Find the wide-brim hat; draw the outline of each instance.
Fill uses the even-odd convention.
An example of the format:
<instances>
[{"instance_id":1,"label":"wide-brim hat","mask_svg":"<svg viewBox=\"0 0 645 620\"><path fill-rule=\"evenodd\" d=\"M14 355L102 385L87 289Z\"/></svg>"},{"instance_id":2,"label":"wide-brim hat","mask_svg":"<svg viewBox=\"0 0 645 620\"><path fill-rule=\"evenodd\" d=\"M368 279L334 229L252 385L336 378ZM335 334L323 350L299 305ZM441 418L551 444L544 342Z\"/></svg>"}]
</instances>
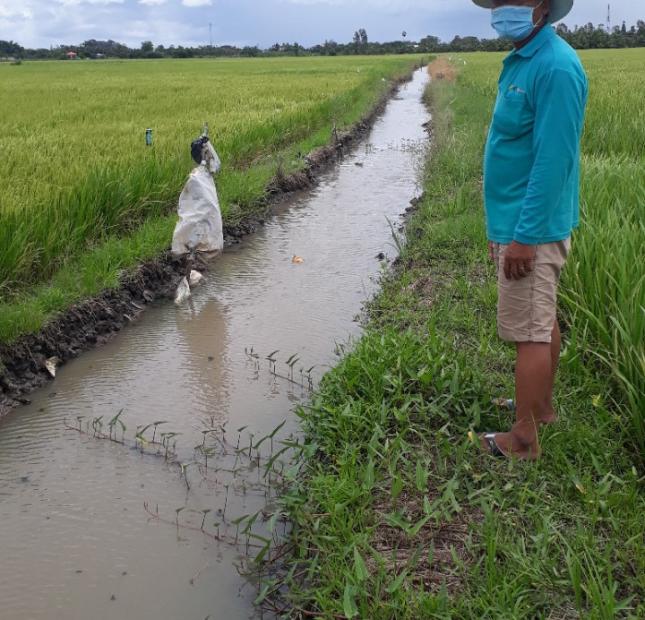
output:
<instances>
[{"instance_id":1,"label":"wide-brim hat","mask_svg":"<svg viewBox=\"0 0 645 620\"><path fill-rule=\"evenodd\" d=\"M550 0L549 22L554 23L564 18L571 10L575 0ZM493 0L472 0L475 4L483 8L492 9L493 7Z\"/></svg>"}]
</instances>

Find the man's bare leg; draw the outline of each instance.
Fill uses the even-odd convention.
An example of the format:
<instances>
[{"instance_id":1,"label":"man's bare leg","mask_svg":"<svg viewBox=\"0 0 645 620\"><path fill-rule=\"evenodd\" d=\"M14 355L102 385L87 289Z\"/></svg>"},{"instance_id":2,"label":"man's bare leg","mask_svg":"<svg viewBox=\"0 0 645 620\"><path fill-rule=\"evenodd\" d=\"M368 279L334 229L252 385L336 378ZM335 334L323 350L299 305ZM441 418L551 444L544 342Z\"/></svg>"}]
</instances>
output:
<instances>
[{"instance_id":1,"label":"man's bare leg","mask_svg":"<svg viewBox=\"0 0 645 620\"><path fill-rule=\"evenodd\" d=\"M501 451L508 456L514 456L521 459L534 460L540 457L540 448L538 434L538 430L540 423L547 415L545 403L552 392L553 380L552 356L553 348L550 343L527 343L517 343L517 359L515 376L516 382L516 421L509 433L496 433L495 440Z\"/></svg>"},{"instance_id":2,"label":"man's bare leg","mask_svg":"<svg viewBox=\"0 0 645 620\"><path fill-rule=\"evenodd\" d=\"M556 318L552 332L551 351L551 380L545 403L544 413L540 419L543 424L549 424L557 422L557 415L554 406L553 400L554 388L559 365L561 350L561 332Z\"/></svg>"},{"instance_id":3,"label":"man's bare leg","mask_svg":"<svg viewBox=\"0 0 645 620\"><path fill-rule=\"evenodd\" d=\"M539 420L541 424L551 424L557 422L558 418L553 403L553 396L555 383L559 364L561 349L561 335L559 325L556 319L552 332L551 351L550 350L551 360L551 378L548 389L546 392L542 410Z\"/></svg>"}]
</instances>

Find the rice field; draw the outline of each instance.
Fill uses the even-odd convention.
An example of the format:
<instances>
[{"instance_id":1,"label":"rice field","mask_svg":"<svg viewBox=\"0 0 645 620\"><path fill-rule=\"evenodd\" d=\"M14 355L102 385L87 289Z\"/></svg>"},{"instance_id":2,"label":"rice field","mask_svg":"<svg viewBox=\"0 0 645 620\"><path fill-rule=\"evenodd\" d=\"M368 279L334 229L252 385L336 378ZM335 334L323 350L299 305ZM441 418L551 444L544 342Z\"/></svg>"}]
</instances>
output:
<instances>
[{"instance_id":1,"label":"rice field","mask_svg":"<svg viewBox=\"0 0 645 620\"><path fill-rule=\"evenodd\" d=\"M385 89L390 79L408 70L415 59L398 57L344 58L310 59L189 60L26 63L20 66L0 65L0 190L0 301L11 298L26 285L45 281L70 259L114 236L126 235L151 218L170 214L191 165L188 146L208 121L212 137L225 165L219 183L225 217L234 221L261 197L278 166L293 168L303 164L300 154L329 141L333 124L341 128L357 121ZM145 129L153 129L154 147L145 146Z\"/></svg>"},{"instance_id":2,"label":"rice field","mask_svg":"<svg viewBox=\"0 0 645 620\"><path fill-rule=\"evenodd\" d=\"M583 145L583 162L581 186L581 226L574 237L574 251L564 275L562 299L571 328L572 347L587 342L584 362L610 374L618 388L618 394L598 395L604 400L618 400L618 405L626 410L626 433L641 452L645 452L645 285L645 111L642 102L645 91L645 49L615 51L599 50L582 51L581 56L589 77L590 93ZM493 98L502 54L478 55L463 55L466 64L461 79L475 90Z\"/></svg>"}]
</instances>

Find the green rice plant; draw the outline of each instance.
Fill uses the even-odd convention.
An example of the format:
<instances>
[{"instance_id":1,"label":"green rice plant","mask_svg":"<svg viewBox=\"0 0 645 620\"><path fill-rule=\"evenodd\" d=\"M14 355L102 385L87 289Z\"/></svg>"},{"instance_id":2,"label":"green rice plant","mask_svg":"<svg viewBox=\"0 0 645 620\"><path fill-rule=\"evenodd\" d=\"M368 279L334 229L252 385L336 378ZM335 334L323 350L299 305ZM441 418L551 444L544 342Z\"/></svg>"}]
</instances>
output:
<instances>
[{"instance_id":1,"label":"green rice plant","mask_svg":"<svg viewBox=\"0 0 645 620\"><path fill-rule=\"evenodd\" d=\"M68 63L27 63L19 74L0 66L0 108L0 186L0 297L9 298L27 284L44 281L69 260L111 237L131 234L142 222L170 214L192 163L188 146L201 130L205 119L224 164L218 183L225 219L233 220L260 200L276 169L279 152L286 156L288 169L304 166L302 154L329 141L333 124L343 128L358 120L386 89L391 79L409 71L413 60L397 57L330 59L171 60L142 62ZM154 145L147 148L144 138L146 128L154 129Z\"/></svg>"},{"instance_id":2,"label":"green rice plant","mask_svg":"<svg viewBox=\"0 0 645 620\"><path fill-rule=\"evenodd\" d=\"M573 258L565 273L563 297L575 335L583 344L587 358L592 363L596 362L612 376L619 394L603 394L602 399L612 401L631 418L631 427L626 434L641 451L645 450L645 272L641 264L645 237L645 218L642 213L645 202L645 161L638 162L625 157L606 162L606 158L585 157L582 216L585 223L576 238Z\"/></svg>"}]
</instances>

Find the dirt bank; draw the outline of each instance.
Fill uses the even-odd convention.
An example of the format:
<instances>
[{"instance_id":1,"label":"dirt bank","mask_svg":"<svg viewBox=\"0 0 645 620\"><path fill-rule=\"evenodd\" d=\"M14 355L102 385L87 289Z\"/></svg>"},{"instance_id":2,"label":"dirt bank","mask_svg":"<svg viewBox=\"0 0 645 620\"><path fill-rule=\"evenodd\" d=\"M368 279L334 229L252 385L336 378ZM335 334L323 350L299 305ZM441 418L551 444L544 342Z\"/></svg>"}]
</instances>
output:
<instances>
[{"instance_id":1,"label":"dirt bank","mask_svg":"<svg viewBox=\"0 0 645 620\"><path fill-rule=\"evenodd\" d=\"M0 345L0 418L16 405L28 403L28 394L53 380L46 364L49 359L58 367L83 352L106 343L129 323L135 320L155 300L172 296L181 278L193 267L206 271L207 264L191 264L187 258L178 258L167 252L156 259L140 265L134 272L124 275L118 288L106 291L95 297L76 304L50 322L37 333L26 336L9 345ZM306 168L291 174L278 174L268 186L265 200L258 215L246 218L236 225L225 226L226 247L239 243L242 238L256 231L271 214L273 207L286 195L292 192L309 188L315 184L320 173L342 157L343 153L369 130L399 86L411 78L411 74L407 78L394 82L378 103L363 119L348 131L335 135L331 144L315 150L306 157Z\"/></svg>"}]
</instances>

